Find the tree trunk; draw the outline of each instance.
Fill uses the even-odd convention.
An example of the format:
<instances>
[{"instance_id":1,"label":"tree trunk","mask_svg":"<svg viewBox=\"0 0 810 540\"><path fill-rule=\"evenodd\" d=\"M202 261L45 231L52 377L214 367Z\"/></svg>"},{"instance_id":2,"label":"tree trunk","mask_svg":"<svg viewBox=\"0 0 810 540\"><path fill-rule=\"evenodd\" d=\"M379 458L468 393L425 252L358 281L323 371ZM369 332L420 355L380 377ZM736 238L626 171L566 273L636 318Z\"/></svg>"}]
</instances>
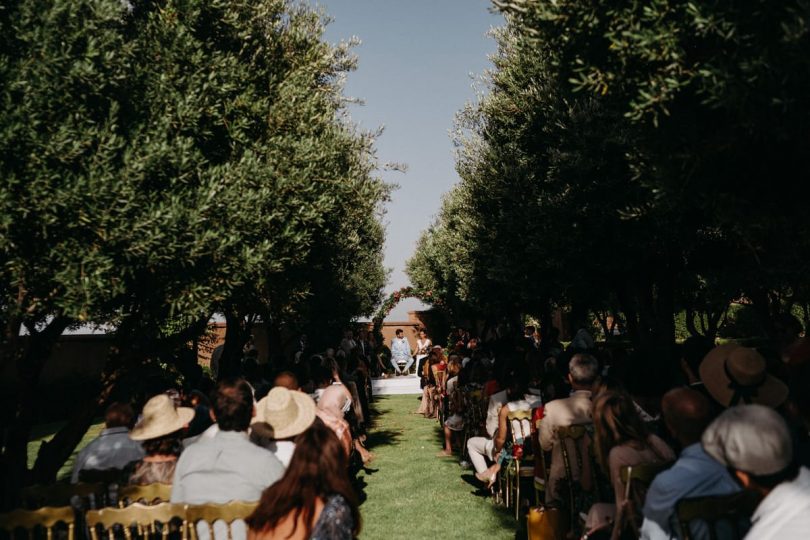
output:
<instances>
[{"instance_id":1,"label":"tree trunk","mask_svg":"<svg viewBox=\"0 0 810 540\"><path fill-rule=\"evenodd\" d=\"M31 473L31 477L34 483L45 484L54 482L59 471L72 454L92 424L99 411L103 409L106 404L111 393L115 387L116 378L114 374L105 374L102 379L102 388L98 395L86 401L81 407L57 433L50 441L42 443L38 451L37 458Z\"/></svg>"},{"instance_id":2,"label":"tree trunk","mask_svg":"<svg viewBox=\"0 0 810 540\"><path fill-rule=\"evenodd\" d=\"M625 317L627 328L627 335L633 344L638 344L640 339L638 315L633 298L629 292L629 288L625 283L617 292L617 296L620 308Z\"/></svg>"},{"instance_id":3,"label":"tree trunk","mask_svg":"<svg viewBox=\"0 0 810 540\"><path fill-rule=\"evenodd\" d=\"M30 336L20 342L25 346L24 351L17 351L17 385L18 393L12 422L5 434L4 444L5 448L2 457L2 475L3 479L2 508L11 508L16 504L19 491L27 481L27 447L33 423L33 413L39 398L38 387L41 374L54 346L61 335L71 322L68 318L57 316L41 331L29 329Z\"/></svg>"},{"instance_id":4,"label":"tree trunk","mask_svg":"<svg viewBox=\"0 0 810 540\"><path fill-rule=\"evenodd\" d=\"M243 352L242 350L246 340L245 318L234 309L225 313L226 323L226 330L225 341L222 354L219 363L219 370L218 377L220 380L224 378L238 376L240 371L240 363Z\"/></svg>"},{"instance_id":5,"label":"tree trunk","mask_svg":"<svg viewBox=\"0 0 810 540\"><path fill-rule=\"evenodd\" d=\"M101 379L101 385L97 394L88 397L78 410L50 441L41 444L31 476L35 483L43 484L55 481L59 471L79 444L99 412L105 408L123 369L137 369L142 363L144 358L153 354L160 355L174 350L179 346L203 332L210 317L205 315L183 330L168 337L151 340L138 331L137 322L130 318L117 329L115 343L109 350ZM133 349L140 350L135 355L124 358L120 351L132 351ZM133 336L138 336L139 343L137 347L130 341Z\"/></svg>"},{"instance_id":6,"label":"tree trunk","mask_svg":"<svg viewBox=\"0 0 810 540\"><path fill-rule=\"evenodd\" d=\"M697 328L695 324L694 318L695 314L693 308L687 307L685 315L685 321L687 329L691 335L696 337L700 335L700 333Z\"/></svg>"}]
</instances>

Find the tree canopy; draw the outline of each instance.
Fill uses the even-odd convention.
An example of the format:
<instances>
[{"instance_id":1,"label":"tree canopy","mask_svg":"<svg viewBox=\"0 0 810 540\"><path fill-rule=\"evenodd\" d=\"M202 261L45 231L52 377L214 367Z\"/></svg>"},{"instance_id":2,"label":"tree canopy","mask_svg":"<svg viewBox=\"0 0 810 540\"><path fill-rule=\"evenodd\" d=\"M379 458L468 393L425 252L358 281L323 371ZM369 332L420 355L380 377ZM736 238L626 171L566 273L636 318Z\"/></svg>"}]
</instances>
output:
<instances>
[{"instance_id":1,"label":"tree canopy","mask_svg":"<svg viewBox=\"0 0 810 540\"><path fill-rule=\"evenodd\" d=\"M120 348L149 355L167 343L182 344L198 334L215 311L240 319L255 314L275 323L302 326L303 315L324 312L329 323L337 326L374 311L386 276L381 262L384 233L380 220L390 188L378 178L373 136L355 128L346 111L341 84L355 62L348 43L332 45L323 41L324 16L306 5L288 0L170 0L165 2L105 0L62 0L45 4L31 0L12 0L0 8L0 310L3 331L3 368L19 377L21 396L8 419L17 425L16 458L24 460L28 425L26 407L52 343L67 327L81 323L102 324L115 328ZM31 337L21 339L22 327Z\"/></svg>"},{"instance_id":2,"label":"tree canopy","mask_svg":"<svg viewBox=\"0 0 810 540\"><path fill-rule=\"evenodd\" d=\"M802 1L748 5L653 2L497 0L493 3L505 14L506 26L494 34L499 46L487 79L489 93L459 113L457 169L462 181L449 195L434 225L424 233L408 269L415 287L434 287L452 301L498 316L539 315L556 306L570 308L577 319L587 312L621 314L635 343L663 346L674 341L674 314L685 311L689 329L713 336L731 301L744 299L756 308L766 328L796 303L807 303L807 250L810 235L802 215L808 170L810 104L807 97L810 5Z\"/></svg>"}]
</instances>

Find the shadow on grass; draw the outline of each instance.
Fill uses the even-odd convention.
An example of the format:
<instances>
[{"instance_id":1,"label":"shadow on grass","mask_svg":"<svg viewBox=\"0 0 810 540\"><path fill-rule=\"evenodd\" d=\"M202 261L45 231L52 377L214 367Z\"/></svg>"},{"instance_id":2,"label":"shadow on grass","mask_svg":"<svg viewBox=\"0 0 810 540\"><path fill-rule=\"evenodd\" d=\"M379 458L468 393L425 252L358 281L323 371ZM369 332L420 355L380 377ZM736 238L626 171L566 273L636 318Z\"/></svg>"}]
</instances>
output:
<instances>
[{"instance_id":1,"label":"shadow on grass","mask_svg":"<svg viewBox=\"0 0 810 540\"><path fill-rule=\"evenodd\" d=\"M385 430L375 430L368 434L365 445L371 452L376 448L397 444L401 439L403 434L403 430L396 430L389 429Z\"/></svg>"}]
</instances>

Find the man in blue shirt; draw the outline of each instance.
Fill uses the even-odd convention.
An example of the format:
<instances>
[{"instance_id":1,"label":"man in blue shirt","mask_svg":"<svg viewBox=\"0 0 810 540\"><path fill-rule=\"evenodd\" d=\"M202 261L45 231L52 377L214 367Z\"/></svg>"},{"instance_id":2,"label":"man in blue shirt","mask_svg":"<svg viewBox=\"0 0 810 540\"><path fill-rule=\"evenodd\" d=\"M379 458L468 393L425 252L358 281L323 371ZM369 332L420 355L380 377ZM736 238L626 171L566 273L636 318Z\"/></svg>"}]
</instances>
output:
<instances>
[{"instance_id":1,"label":"man in blue shirt","mask_svg":"<svg viewBox=\"0 0 810 540\"><path fill-rule=\"evenodd\" d=\"M397 329L395 333L396 337L391 341L391 363L394 368L396 375L407 374L414 361L412 354L411 347L408 341L404 336L404 331L401 329ZM405 364L404 368L400 371L399 365L403 363Z\"/></svg>"},{"instance_id":2,"label":"man in blue shirt","mask_svg":"<svg viewBox=\"0 0 810 540\"><path fill-rule=\"evenodd\" d=\"M657 476L648 490L643 511L644 519L641 530L641 538L645 540L668 540L682 537L675 513L677 502L684 498L704 496L726 495L739 491L740 487L731 477L725 466L713 459L705 452L700 443L701 435L711 421L711 409L708 399L698 391L687 388L680 388L667 392L662 401L662 414L668 429L684 448L679 458L672 467ZM709 540L709 532L707 524L693 521L690 525L692 540Z\"/></svg>"}]
</instances>

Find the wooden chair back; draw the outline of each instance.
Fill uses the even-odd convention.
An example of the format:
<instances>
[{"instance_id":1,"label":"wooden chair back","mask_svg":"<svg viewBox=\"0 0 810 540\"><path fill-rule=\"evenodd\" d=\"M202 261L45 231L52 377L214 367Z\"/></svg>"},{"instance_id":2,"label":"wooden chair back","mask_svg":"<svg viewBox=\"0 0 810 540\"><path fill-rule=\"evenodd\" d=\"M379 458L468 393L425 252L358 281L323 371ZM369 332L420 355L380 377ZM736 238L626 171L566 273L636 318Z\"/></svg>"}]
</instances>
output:
<instances>
[{"instance_id":1,"label":"wooden chair back","mask_svg":"<svg viewBox=\"0 0 810 540\"><path fill-rule=\"evenodd\" d=\"M681 499L676 505L676 513L681 530L681 537L685 540L693 539L690 523L694 521L701 521L706 523L710 539L717 540L721 536L718 531L718 527L724 525L729 528L733 539L742 539L747 531L746 523L750 523L750 518L761 499L757 494L745 490L730 495L701 497ZM728 538L728 531L724 531L723 538Z\"/></svg>"},{"instance_id":2,"label":"wooden chair back","mask_svg":"<svg viewBox=\"0 0 810 540\"><path fill-rule=\"evenodd\" d=\"M14 539L16 530L21 529L26 530L28 539L33 538L33 533L38 527L45 528L47 540L53 540L53 528L63 522L67 527L68 540L74 540L76 519L73 508L68 506L60 507L45 507L35 510L16 510L0 515L0 529L8 532L10 538Z\"/></svg>"},{"instance_id":3,"label":"wooden chair back","mask_svg":"<svg viewBox=\"0 0 810 540\"><path fill-rule=\"evenodd\" d=\"M532 411L528 409L524 410L510 411L507 415L508 425L510 430L512 441L513 443L517 443L519 439L528 444L531 439L531 429Z\"/></svg>"},{"instance_id":4,"label":"wooden chair back","mask_svg":"<svg viewBox=\"0 0 810 540\"><path fill-rule=\"evenodd\" d=\"M637 488L648 489L655 477L661 472L669 468L672 463L660 463L656 464L648 463L622 467L620 471L621 480L625 487L625 499L630 501L632 495Z\"/></svg>"},{"instance_id":5,"label":"wooden chair back","mask_svg":"<svg viewBox=\"0 0 810 540\"><path fill-rule=\"evenodd\" d=\"M22 502L24 507L31 509L45 507L68 506L72 505L74 497L80 497L83 508L92 508L104 506L106 499L106 492L105 485L100 483L79 483L75 484L63 483L57 483L48 485L36 485L25 487L22 491Z\"/></svg>"},{"instance_id":6,"label":"wooden chair back","mask_svg":"<svg viewBox=\"0 0 810 540\"><path fill-rule=\"evenodd\" d=\"M463 394L463 413L465 421L465 427L469 426L471 436L476 435L483 426L486 418L486 408L487 404L482 390L474 390Z\"/></svg>"},{"instance_id":7,"label":"wooden chair back","mask_svg":"<svg viewBox=\"0 0 810 540\"><path fill-rule=\"evenodd\" d=\"M593 453L592 438L593 424L581 424L579 425L563 426L557 427L555 431L562 455L568 494L569 523L576 523L578 510L575 499L575 491L590 492L597 487L595 459ZM576 480L572 464L572 458L576 463L580 478Z\"/></svg>"},{"instance_id":8,"label":"wooden chair back","mask_svg":"<svg viewBox=\"0 0 810 540\"><path fill-rule=\"evenodd\" d=\"M222 521L229 525L228 530L228 538L231 539L230 525L235 521L245 519L252 514L259 502L251 502L233 501L228 503L220 504L188 505L186 508L186 517L187 521L190 526L191 536L192 540L198 540L198 536L196 526L199 522L206 522L213 531L214 522Z\"/></svg>"},{"instance_id":9,"label":"wooden chair back","mask_svg":"<svg viewBox=\"0 0 810 540\"><path fill-rule=\"evenodd\" d=\"M160 534L163 540L167 540L170 530L171 521L181 520L180 530L183 539L187 539L187 522L185 518L186 509L185 505L179 504L165 503L154 505L144 505L137 502L125 508L106 508L99 510L91 510L86 513L86 521L89 528L92 540L99 540L99 526L107 532L109 540L115 540L114 527L119 526L123 529L126 540L132 540L132 529L135 528L138 537L144 537L147 533L152 536Z\"/></svg>"},{"instance_id":10,"label":"wooden chair back","mask_svg":"<svg viewBox=\"0 0 810 540\"><path fill-rule=\"evenodd\" d=\"M625 497L628 507L625 523L629 526L636 538L640 535L640 529L643 518L642 510L647 491L656 476L669 467L672 463L647 463L622 467L620 471L620 477L625 487Z\"/></svg>"},{"instance_id":11,"label":"wooden chair back","mask_svg":"<svg viewBox=\"0 0 810 540\"><path fill-rule=\"evenodd\" d=\"M169 502L171 496L172 484L155 483L144 485L129 485L120 488L118 493L119 499L119 507L122 508L130 504L138 502L148 505L157 504L163 502Z\"/></svg>"}]
</instances>

